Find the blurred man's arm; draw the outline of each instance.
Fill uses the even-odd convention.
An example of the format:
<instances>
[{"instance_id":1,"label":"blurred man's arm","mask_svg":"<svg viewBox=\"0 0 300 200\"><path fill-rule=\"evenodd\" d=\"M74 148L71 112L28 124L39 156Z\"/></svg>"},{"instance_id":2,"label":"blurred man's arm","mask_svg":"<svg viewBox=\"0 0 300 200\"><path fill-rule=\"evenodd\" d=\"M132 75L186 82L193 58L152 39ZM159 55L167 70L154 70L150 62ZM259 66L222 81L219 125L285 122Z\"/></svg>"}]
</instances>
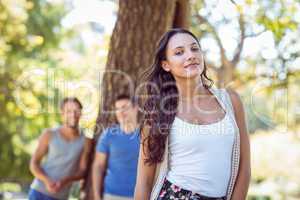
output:
<instances>
[{"instance_id":1,"label":"blurred man's arm","mask_svg":"<svg viewBox=\"0 0 300 200\"><path fill-rule=\"evenodd\" d=\"M95 159L94 159L92 176L93 186L94 199L96 200L100 200L103 194L103 183L106 170L107 166L107 154L102 152L96 152L95 155Z\"/></svg>"},{"instance_id":2,"label":"blurred man's arm","mask_svg":"<svg viewBox=\"0 0 300 200\"><path fill-rule=\"evenodd\" d=\"M40 165L43 158L47 153L48 152L48 148L49 142L51 138L51 131L48 129L46 129L41 135L38 142L38 146L33 155L30 161L30 170L33 175L38 179L42 181L46 186L48 190L48 191L53 193L56 192L55 186L55 182L49 178L45 172L43 170Z\"/></svg>"}]
</instances>

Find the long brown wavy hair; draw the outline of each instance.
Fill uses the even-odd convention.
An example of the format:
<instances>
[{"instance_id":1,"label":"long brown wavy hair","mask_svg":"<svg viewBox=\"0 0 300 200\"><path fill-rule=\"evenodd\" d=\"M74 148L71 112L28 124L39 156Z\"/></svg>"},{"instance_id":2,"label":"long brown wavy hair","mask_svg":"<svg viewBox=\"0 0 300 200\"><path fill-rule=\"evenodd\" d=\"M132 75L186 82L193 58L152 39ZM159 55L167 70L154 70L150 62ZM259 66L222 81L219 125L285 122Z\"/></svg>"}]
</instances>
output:
<instances>
[{"instance_id":1,"label":"long brown wavy hair","mask_svg":"<svg viewBox=\"0 0 300 200\"><path fill-rule=\"evenodd\" d=\"M197 38L194 34L187 30L179 28L171 29L164 34L158 42L153 63L151 67L144 73L144 83L146 83L146 98L144 102L142 114L143 116L141 125L141 129L143 150L145 152L145 147L147 147L146 159L144 161L145 163L150 165L161 162L163 159L163 155L165 148L165 143L170 131L171 126L177 113L178 99L178 90L173 75L162 68L162 61L166 60L166 48L171 37L179 33L183 33L191 35L197 42L200 48L200 44ZM213 81L207 76L207 67L204 61L204 69L201 75L201 80L204 87L208 89L213 85Z\"/></svg>"}]
</instances>

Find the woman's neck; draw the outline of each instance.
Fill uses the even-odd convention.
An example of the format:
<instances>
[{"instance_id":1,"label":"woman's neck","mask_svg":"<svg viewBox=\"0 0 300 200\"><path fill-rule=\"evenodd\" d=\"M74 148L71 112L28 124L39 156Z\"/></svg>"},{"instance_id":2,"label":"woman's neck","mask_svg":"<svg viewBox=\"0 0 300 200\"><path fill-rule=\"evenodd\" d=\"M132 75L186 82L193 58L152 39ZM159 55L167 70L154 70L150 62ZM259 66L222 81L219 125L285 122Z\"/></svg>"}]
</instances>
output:
<instances>
[{"instance_id":1,"label":"woman's neck","mask_svg":"<svg viewBox=\"0 0 300 200\"><path fill-rule=\"evenodd\" d=\"M202 83L201 78L196 78L198 79L182 79L176 80L176 84L178 89L179 96L179 100L181 101L192 102L196 98L203 95L207 95L208 93L207 89L206 89Z\"/></svg>"}]
</instances>

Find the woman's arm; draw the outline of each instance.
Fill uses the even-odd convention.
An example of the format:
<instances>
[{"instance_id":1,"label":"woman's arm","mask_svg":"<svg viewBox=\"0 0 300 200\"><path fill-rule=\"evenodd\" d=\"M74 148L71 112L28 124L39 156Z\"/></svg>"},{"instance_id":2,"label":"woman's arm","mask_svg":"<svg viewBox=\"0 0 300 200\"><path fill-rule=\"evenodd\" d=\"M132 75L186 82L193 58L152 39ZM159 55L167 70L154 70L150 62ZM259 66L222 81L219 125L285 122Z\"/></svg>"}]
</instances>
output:
<instances>
[{"instance_id":1,"label":"woman's arm","mask_svg":"<svg viewBox=\"0 0 300 200\"><path fill-rule=\"evenodd\" d=\"M156 164L148 165L150 164L145 164L144 160L147 158L147 154L148 150L147 146L143 146L144 142L140 145L139 158L138 163L137 180L135 189L134 200L141 200L141 199L145 200L149 200L150 198L151 193L153 185L153 183L155 175L156 168ZM144 141L144 138L145 134L150 133L148 132L150 131L143 127L141 136L141 141Z\"/></svg>"},{"instance_id":2,"label":"woman's arm","mask_svg":"<svg viewBox=\"0 0 300 200\"><path fill-rule=\"evenodd\" d=\"M239 170L237 178L233 192L231 200L244 200L246 199L250 181L251 176L250 157L250 145L245 116L244 108L241 100L239 96L236 92L232 90L228 90L234 109L235 113L235 117L237 124L239 128L240 138L240 161Z\"/></svg>"}]
</instances>

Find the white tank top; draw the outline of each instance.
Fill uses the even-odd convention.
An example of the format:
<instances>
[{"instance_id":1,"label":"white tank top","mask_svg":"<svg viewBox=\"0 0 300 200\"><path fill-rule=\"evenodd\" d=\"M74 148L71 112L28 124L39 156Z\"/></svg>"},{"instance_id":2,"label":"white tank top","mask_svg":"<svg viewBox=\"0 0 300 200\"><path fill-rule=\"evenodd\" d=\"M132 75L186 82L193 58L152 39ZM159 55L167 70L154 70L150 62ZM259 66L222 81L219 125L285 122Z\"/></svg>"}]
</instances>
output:
<instances>
[{"instance_id":1,"label":"white tank top","mask_svg":"<svg viewBox=\"0 0 300 200\"><path fill-rule=\"evenodd\" d=\"M230 116L230 109L226 109L222 101L216 96L219 103L226 112L224 118L223 118L217 122L205 125L201 125L189 123L177 117L175 117L169 136L169 169L167 175L167 179L174 184L184 189L210 197L221 197L226 196L226 194L231 174L231 161L235 131L234 122Z\"/></svg>"}]
</instances>

